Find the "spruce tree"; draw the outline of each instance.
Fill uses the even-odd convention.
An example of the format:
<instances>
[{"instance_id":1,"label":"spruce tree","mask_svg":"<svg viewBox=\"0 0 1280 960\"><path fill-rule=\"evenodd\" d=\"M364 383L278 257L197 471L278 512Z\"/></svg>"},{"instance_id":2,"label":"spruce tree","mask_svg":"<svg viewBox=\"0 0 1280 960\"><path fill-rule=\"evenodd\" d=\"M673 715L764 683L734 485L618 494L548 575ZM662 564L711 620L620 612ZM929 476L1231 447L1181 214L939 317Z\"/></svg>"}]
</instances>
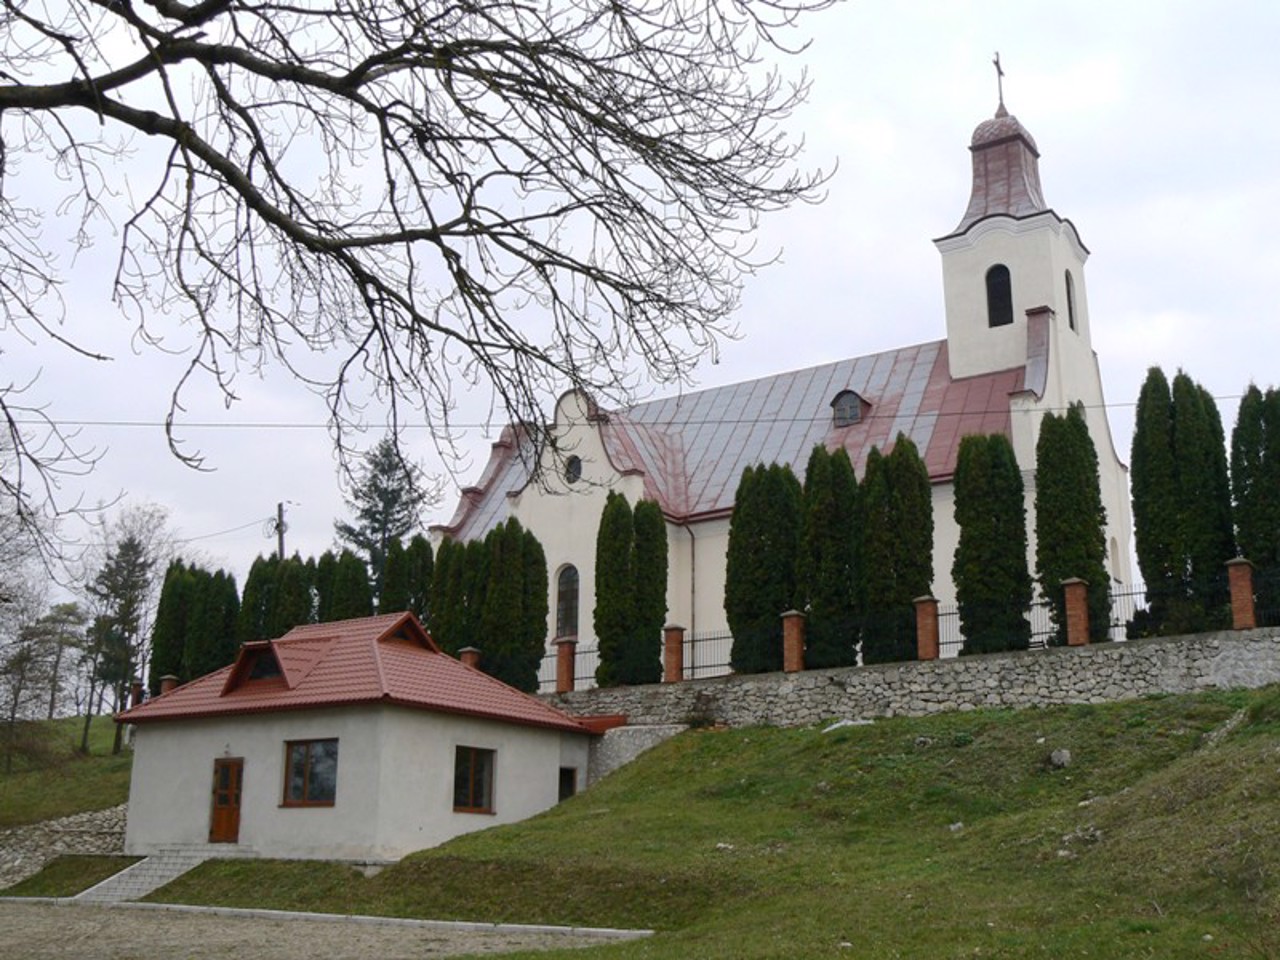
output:
<instances>
[{"instance_id":1,"label":"spruce tree","mask_svg":"<svg viewBox=\"0 0 1280 960\"><path fill-rule=\"evenodd\" d=\"M1090 641L1096 643L1109 639L1111 612L1109 575L1106 568L1106 512L1102 502L1097 454L1082 407L1074 404L1063 417L1049 413L1042 422L1036 450L1036 573L1042 595L1049 601L1054 631L1049 641L1052 646L1066 644L1065 594L1061 582L1078 577L1087 583Z\"/></svg>"},{"instance_id":2,"label":"spruce tree","mask_svg":"<svg viewBox=\"0 0 1280 960\"><path fill-rule=\"evenodd\" d=\"M595 601L593 619L599 654L596 678L599 687L609 687L627 682L622 661L635 629L635 597L632 561L634 530L632 510L625 496L617 491L609 491L597 531L595 562Z\"/></svg>"},{"instance_id":3,"label":"spruce tree","mask_svg":"<svg viewBox=\"0 0 1280 960\"><path fill-rule=\"evenodd\" d=\"M417 527L428 493L423 489L421 470L401 457L393 438L385 437L369 451L346 501L355 516L354 522L339 521L334 524L338 538L365 559L372 598L380 598L384 568L390 541L404 537Z\"/></svg>"},{"instance_id":4,"label":"spruce tree","mask_svg":"<svg viewBox=\"0 0 1280 960\"><path fill-rule=\"evenodd\" d=\"M383 573L382 591L378 601L378 613L404 612L410 608L410 573L406 552L399 539L395 538L388 542Z\"/></svg>"},{"instance_id":5,"label":"spruce tree","mask_svg":"<svg viewBox=\"0 0 1280 960\"><path fill-rule=\"evenodd\" d=\"M841 447L832 455L821 443L813 448L807 464L802 498L803 518L797 572L797 580L803 608L807 614L805 663L810 669L855 664L857 653L857 613L854 595L856 580L856 481L845 450Z\"/></svg>"},{"instance_id":6,"label":"spruce tree","mask_svg":"<svg viewBox=\"0 0 1280 960\"><path fill-rule=\"evenodd\" d=\"M960 443L954 480L955 517L960 531L952 570L964 643L961 654L969 654L1028 649L1031 627L1025 615L1032 599L1032 582L1027 566L1027 541L1023 479L1011 444L1004 434L964 436Z\"/></svg>"},{"instance_id":7,"label":"spruce tree","mask_svg":"<svg viewBox=\"0 0 1280 960\"><path fill-rule=\"evenodd\" d=\"M667 613L668 547L666 523L660 507L654 500L642 499L637 503L633 513L634 540L632 565L633 569L635 624L631 641L627 646L625 683L632 684L658 683L662 676L662 635Z\"/></svg>"}]
</instances>

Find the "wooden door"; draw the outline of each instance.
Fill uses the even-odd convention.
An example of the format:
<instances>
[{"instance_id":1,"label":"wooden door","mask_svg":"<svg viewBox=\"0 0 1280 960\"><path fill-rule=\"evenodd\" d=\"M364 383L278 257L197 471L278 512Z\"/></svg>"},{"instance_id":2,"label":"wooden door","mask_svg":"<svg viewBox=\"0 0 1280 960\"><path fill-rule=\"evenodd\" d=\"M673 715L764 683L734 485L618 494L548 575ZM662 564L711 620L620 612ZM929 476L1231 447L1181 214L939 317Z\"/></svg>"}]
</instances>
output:
<instances>
[{"instance_id":1,"label":"wooden door","mask_svg":"<svg viewBox=\"0 0 1280 960\"><path fill-rule=\"evenodd\" d=\"M243 758L215 759L213 774L212 807L209 843L238 843L243 767Z\"/></svg>"}]
</instances>

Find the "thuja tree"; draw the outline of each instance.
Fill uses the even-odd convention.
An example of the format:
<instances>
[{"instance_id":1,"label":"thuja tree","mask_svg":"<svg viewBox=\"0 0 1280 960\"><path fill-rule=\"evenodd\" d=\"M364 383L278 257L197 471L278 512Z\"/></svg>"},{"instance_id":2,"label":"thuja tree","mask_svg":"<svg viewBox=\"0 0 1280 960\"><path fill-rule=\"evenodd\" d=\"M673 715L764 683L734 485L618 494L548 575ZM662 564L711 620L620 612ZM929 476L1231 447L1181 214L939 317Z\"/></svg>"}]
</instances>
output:
<instances>
[{"instance_id":1,"label":"thuja tree","mask_svg":"<svg viewBox=\"0 0 1280 960\"><path fill-rule=\"evenodd\" d=\"M528 577L526 532L515 518L511 518L490 531L484 542L487 559L487 583L480 609L479 632L483 639L481 668L492 676L519 689L530 692L536 691L538 667L544 651L545 601L543 605L542 628L533 634L526 608L529 598L525 585Z\"/></svg>"},{"instance_id":2,"label":"thuja tree","mask_svg":"<svg viewBox=\"0 0 1280 960\"><path fill-rule=\"evenodd\" d=\"M152 634L152 649L149 667L148 689L153 697L159 693L161 677L167 676L184 677L183 650L185 635L190 618L195 582L195 571L179 558L171 562L167 568L157 606Z\"/></svg>"},{"instance_id":3,"label":"thuja tree","mask_svg":"<svg viewBox=\"0 0 1280 960\"><path fill-rule=\"evenodd\" d=\"M1049 641L1053 646L1066 644L1066 620L1063 580L1077 577L1087 582L1089 633L1091 643L1110 639L1111 603L1106 558L1106 512L1102 501L1097 453L1082 408L1074 404L1063 417L1050 413L1042 420L1036 451L1036 574L1042 596L1049 600L1054 631Z\"/></svg>"},{"instance_id":4,"label":"thuja tree","mask_svg":"<svg viewBox=\"0 0 1280 960\"><path fill-rule=\"evenodd\" d=\"M626 497L617 491L609 491L597 531L595 561L595 601L593 621L599 652L596 680L600 686L611 686L627 682L622 675L625 650L630 643L635 624L635 598L632 556L634 537L633 514Z\"/></svg>"},{"instance_id":5,"label":"thuja tree","mask_svg":"<svg viewBox=\"0 0 1280 960\"><path fill-rule=\"evenodd\" d=\"M818 668L854 664L857 656L858 614L855 589L858 577L857 481L847 453L842 446L832 453L819 443L812 451L807 464L802 499L802 527L797 566L797 582L803 608L807 614L805 663L807 667Z\"/></svg>"},{"instance_id":6,"label":"thuja tree","mask_svg":"<svg viewBox=\"0 0 1280 960\"><path fill-rule=\"evenodd\" d=\"M235 638L235 630L239 608L239 598L234 577L221 569L213 573L198 569L193 571L193 587L190 606L190 616L186 630L180 679L188 681L212 672L230 664L235 660L238 648Z\"/></svg>"},{"instance_id":7,"label":"thuja tree","mask_svg":"<svg viewBox=\"0 0 1280 960\"><path fill-rule=\"evenodd\" d=\"M462 647L468 645L461 637L465 612L464 575L466 546L452 539L445 539L440 544L433 571L431 593L433 600L428 620L429 630L434 640L448 653L455 654Z\"/></svg>"},{"instance_id":8,"label":"thuja tree","mask_svg":"<svg viewBox=\"0 0 1280 960\"><path fill-rule=\"evenodd\" d=\"M345 549L338 555L334 569L328 599L325 604L328 622L370 616L373 611L373 597L365 561L353 551Z\"/></svg>"},{"instance_id":9,"label":"thuja tree","mask_svg":"<svg viewBox=\"0 0 1280 960\"><path fill-rule=\"evenodd\" d=\"M1004 434L964 436L960 442L954 479L954 507L959 536L952 569L964 642L961 653L968 654L1028 649L1031 627L1025 615L1032 598L1032 583L1027 564L1027 537L1023 481L1011 443Z\"/></svg>"},{"instance_id":10,"label":"thuja tree","mask_svg":"<svg viewBox=\"0 0 1280 960\"><path fill-rule=\"evenodd\" d=\"M523 579L524 606L522 627L527 649L536 652L538 659L534 661L535 674L538 663L546 648L549 611L549 575L544 547L530 530L524 530Z\"/></svg>"},{"instance_id":11,"label":"thuja tree","mask_svg":"<svg viewBox=\"0 0 1280 960\"><path fill-rule=\"evenodd\" d=\"M632 511L624 495L610 491L598 529L595 575L596 591L594 625L601 655L595 678L600 686L654 683L661 679L661 634L666 612L667 549L665 521L656 503L642 499Z\"/></svg>"},{"instance_id":12,"label":"thuja tree","mask_svg":"<svg viewBox=\"0 0 1280 960\"><path fill-rule=\"evenodd\" d=\"M280 561L274 554L269 557L257 556L252 564L243 589L236 630L236 638L241 643L272 638L268 631L268 617L273 604L276 587L276 571Z\"/></svg>"},{"instance_id":13,"label":"thuja tree","mask_svg":"<svg viewBox=\"0 0 1280 960\"><path fill-rule=\"evenodd\" d=\"M800 533L801 485L788 466L773 464L745 469L736 494L727 547L725 613L732 633L731 666L738 673L757 673L782 669L782 614L797 606L796 561Z\"/></svg>"},{"instance_id":14,"label":"thuja tree","mask_svg":"<svg viewBox=\"0 0 1280 960\"><path fill-rule=\"evenodd\" d=\"M1241 555L1251 561L1257 569L1254 587L1259 599L1258 610L1260 620L1268 624L1276 622L1280 607L1280 458L1280 393L1271 387L1264 392L1251 383L1241 400L1231 442L1231 479L1237 544Z\"/></svg>"},{"instance_id":15,"label":"thuja tree","mask_svg":"<svg viewBox=\"0 0 1280 960\"><path fill-rule=\"evenodd\" d=\"M1159 367L1151 369L1139 395L1131 459L1131 483L1138 563L1146 584L1150 611L1133 623L1133 632L1174 633L1198 631L1221 623L1224 617L1223 564L1234 555L1225 442L1220 416L1211 395L1183 372L1176 374L1171 388Z\"/></svg>"},{"instance_id":16,"label":"thuja tree","mask_svg":"<svg viewBox=\"0 0 1280 960\"><path fill-rule=\"evenodd\" d=\"M667 613L667 586L669 565L666 521L659 506L655 501L645 499L638 502L633 512L634 535L633 570L635 593L635 633L626 659L629 683L656 683L662 678L661 651L662 635Z\"/></svg>"},{"instance_id":17,"label":"thuja tree","mask_svg":"<svg viewBox=\"0 0 1280 960\"><path fill-rule=\"evenodd\" d=\"M862 591L863 617L862 652L864 664L915 659L917 654L913 600L931 592L933 527L931 489L927 470L913 442L900 432L888 457L882 455L874 447L868 457L862 487Z\"/></svg>"},{"instance_id":18,"label":"thuja tree","mask_svg":"<svg viewBox=\"0 0 1280 960\"><path fill-rule=\"evenodd\" d=\"M408 573L407 578L408 586L407 609L414 613L419 619L425 622L429 616L431 586L433 578L434 560L434 553L430 542L422 534L415 534L406 546L404 557Z\"/></svg>"},{"instance_id":19,"label":"thuja tree","mask_svg":"<svg viewBox=\"0 0 1280 960\"><path fill-rule=\"evenodd\" d=\"M1173 379L1174 444L1178 467L1178 487L1190 593L1195 598L1200 629L1224 625L1226 621L1225 563L1236 554L1230 502L1230 489L1224 430L1216 402L1207 390L1181 371Z\"/></svg>"}]
</instances>

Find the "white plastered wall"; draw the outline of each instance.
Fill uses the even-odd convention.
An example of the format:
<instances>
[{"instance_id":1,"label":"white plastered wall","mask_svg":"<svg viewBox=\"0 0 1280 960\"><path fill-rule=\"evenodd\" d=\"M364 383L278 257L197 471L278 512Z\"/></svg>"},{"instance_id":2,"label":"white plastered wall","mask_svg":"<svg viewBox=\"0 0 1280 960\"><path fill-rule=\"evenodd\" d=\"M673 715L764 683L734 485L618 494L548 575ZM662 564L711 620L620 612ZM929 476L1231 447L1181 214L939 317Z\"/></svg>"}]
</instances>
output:
<instances>
[{"instance_id":1,"label":"white plastered wall","mask_svg":"<svg viewBox=\"0 0 1280 960\"><path fill-rule=\"evenodd\" d=\"M213 760L238 757L244 760L239 845L265 857L370 860L395 859L470 831L526 818L557 803L559 768L576 767L583 785L590 736L387 706L363 706L141 724L136 731L125 852L139 856L172 844L205 845L210 825ZM321 807L284 807L283 800L286 741L338 738L338 768L335 804ZM495 814L455 814L452 799L455 748L460 745L496 750Z\"/></svg>"}]
</instances>

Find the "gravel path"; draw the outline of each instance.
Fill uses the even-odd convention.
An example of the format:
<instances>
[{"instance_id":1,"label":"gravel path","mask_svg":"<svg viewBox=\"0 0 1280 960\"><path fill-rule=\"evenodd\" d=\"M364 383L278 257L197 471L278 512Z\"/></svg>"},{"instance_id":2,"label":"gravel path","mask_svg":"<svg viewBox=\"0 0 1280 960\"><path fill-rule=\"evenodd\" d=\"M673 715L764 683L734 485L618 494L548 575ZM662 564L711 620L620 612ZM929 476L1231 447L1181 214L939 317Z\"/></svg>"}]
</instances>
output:
<instances>
[{"instance_id":1,"label":"gravel path","mask_svg":"<svg viewBox=\"0 0 1280 960\"><path fill-rule=\"evenodd\" d=\"M0 960L218 960L239 955L257 960L361 960L413 960L470 954L589 946L617 940L599 935L537 931L495 931L461 929L455 926L371 921L351 918L299 919L166 910L5 901L0 904Z\"/></svg>"}]
</instances>

